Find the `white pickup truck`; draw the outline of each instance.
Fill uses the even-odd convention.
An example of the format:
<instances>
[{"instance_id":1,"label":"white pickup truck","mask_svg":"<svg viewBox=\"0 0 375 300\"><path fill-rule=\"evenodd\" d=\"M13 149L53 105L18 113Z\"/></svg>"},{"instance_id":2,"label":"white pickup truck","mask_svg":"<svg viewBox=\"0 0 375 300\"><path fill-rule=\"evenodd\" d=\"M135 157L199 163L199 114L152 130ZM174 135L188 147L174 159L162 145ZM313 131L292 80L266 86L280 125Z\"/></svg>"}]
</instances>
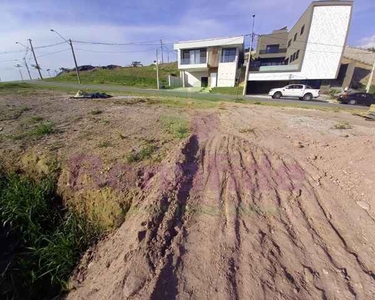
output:
<instances>
[{"instance_id":1,"label":"white pickup truck","mask_svg":"<svg viewBox=\"0 0 375 300\"><path fill-rule=\"evenodd\" d=\"M300 100L304 100L308 101L318 97L320 96L320 90L318 89L314 89L307 85L297 84L292 84L281 88L271 89L269 93L270 96L275 99L279 99L282 97L296 97L300 99Z\"/></svg>"}]
</instances>

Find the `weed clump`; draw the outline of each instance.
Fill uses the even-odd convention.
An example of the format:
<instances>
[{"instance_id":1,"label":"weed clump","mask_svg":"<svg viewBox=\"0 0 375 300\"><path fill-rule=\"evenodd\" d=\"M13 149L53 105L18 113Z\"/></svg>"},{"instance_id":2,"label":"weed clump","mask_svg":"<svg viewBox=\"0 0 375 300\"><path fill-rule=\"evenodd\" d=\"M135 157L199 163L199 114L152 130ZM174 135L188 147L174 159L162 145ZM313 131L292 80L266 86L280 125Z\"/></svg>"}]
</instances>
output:
<instances>
[{"instance_id":1,"label":"weed clump","mask_svg":"<svg viewBox=\"0 0 375 300\"><path fill-rule=\"evenodd\" d=\"M190 131L189 123L187 119L183 117L179 116L163 116L161 119L162 126L164 127L165 131L172 135L175 138L179 139L183 139L187 137L189 135Z\"/></svg>"},{"instance_id":2,"label":"weed clump","mask_svg":"<svg viewBox=\"0 0 375 300\"><path fill-rule=\"evenodd\" d=\"M334 125L333 128L333 129L337 129L342 130L352 129L352 126L347 122L341 122L339 123Z\"/></svg>"},{"instance_id":3,"label":"weed clump","mask_svg":"<svg viewBox=\"0 0 375 300\"><path fill-rule=\"evenodd\" d=\"M140 151L136 152L132 152L127 155L126 158L126 159L128 163L137 162L152 158L152 156L157 149L156 145L155 145L151 143L147 143L147 144L141 147Z\"/></svg>"}]
</instances>

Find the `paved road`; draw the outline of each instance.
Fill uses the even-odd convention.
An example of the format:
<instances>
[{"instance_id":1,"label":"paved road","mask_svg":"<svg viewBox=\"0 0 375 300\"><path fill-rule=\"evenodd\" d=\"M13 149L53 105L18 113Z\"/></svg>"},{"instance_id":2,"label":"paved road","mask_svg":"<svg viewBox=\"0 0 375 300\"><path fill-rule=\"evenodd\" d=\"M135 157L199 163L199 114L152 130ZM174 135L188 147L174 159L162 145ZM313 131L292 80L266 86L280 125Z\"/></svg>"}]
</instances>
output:
<instances>
[{"instance_id":1,"label":"paved road","mask_svg":"<svg viewBox=\"0 0 375 300\"><path fill-rule=\"evenodd\" d=\"M62 82L50 82L34 80L32 81L28 81L28 83L41 86L59 87L77 89L87 89L95 91L95 90L119 92L129 92L148 95L172 96L176 97L207 100L234 100L238 99L249 100L264 102L285 103L310 105L315 106L336 107L340 108L353 109L368 110L368 107L337 104L329 103L323 100L302 101L291 99L279 99L266 98L263 96L255 96L247 95L246 97L231 95L225 95L205 93L193 93L169 90L162 90L138 88L125 86L101 84L82 84Z\"/></svg>"}]
</instances>

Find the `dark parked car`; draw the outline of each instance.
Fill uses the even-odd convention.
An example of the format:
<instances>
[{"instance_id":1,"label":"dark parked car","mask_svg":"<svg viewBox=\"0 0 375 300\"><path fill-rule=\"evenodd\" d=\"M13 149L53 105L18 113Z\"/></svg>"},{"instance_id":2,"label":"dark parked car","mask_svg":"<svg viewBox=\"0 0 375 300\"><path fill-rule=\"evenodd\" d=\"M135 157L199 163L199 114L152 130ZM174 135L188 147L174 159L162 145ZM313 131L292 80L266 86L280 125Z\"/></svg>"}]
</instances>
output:
<instances>
[{"instance_id":1,"label":"dark parked car","mask_svg":"<svg viewBox=\"0 0 375 300\"><path fill-rule=\"evenodd\" d=\"M359 105L363 105L370 106L371 104L375 104L375 98L373 95L366 93L354 93L350 94L344 94L339 96L338 101L342 103L343 104Z\"/></svg>"}]
</instances>

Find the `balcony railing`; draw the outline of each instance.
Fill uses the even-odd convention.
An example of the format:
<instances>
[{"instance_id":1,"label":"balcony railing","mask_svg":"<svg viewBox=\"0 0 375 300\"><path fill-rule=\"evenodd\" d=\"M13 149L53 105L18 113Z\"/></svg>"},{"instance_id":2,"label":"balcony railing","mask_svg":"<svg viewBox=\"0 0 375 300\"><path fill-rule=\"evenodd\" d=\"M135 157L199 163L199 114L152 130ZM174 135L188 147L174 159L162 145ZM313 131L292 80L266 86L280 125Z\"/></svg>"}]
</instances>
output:
<instances>
[{"instance_id":1,"label":"balcony railing","mask_svg":"<svg viewBox=\"0 0 375 300\"><path fill-rule=\"evenodd\" d=\"M207 57L197 57L194 59L186 58L182 58L181 61L181 65L198 64L206 64L207 62Z\"/></svg>"},{"instance_id":2,"label":"balcony railing","mask_svg":"<svg viewBox=\"0 0 375 300\"><path fill-rule=\"evenodd\" d=\"M271 49L261 50L260 49L259 54L271 54L286 53L287 51L287 49L286 48L283 48L279 49Z\"/></svg>"}]
</instances>

